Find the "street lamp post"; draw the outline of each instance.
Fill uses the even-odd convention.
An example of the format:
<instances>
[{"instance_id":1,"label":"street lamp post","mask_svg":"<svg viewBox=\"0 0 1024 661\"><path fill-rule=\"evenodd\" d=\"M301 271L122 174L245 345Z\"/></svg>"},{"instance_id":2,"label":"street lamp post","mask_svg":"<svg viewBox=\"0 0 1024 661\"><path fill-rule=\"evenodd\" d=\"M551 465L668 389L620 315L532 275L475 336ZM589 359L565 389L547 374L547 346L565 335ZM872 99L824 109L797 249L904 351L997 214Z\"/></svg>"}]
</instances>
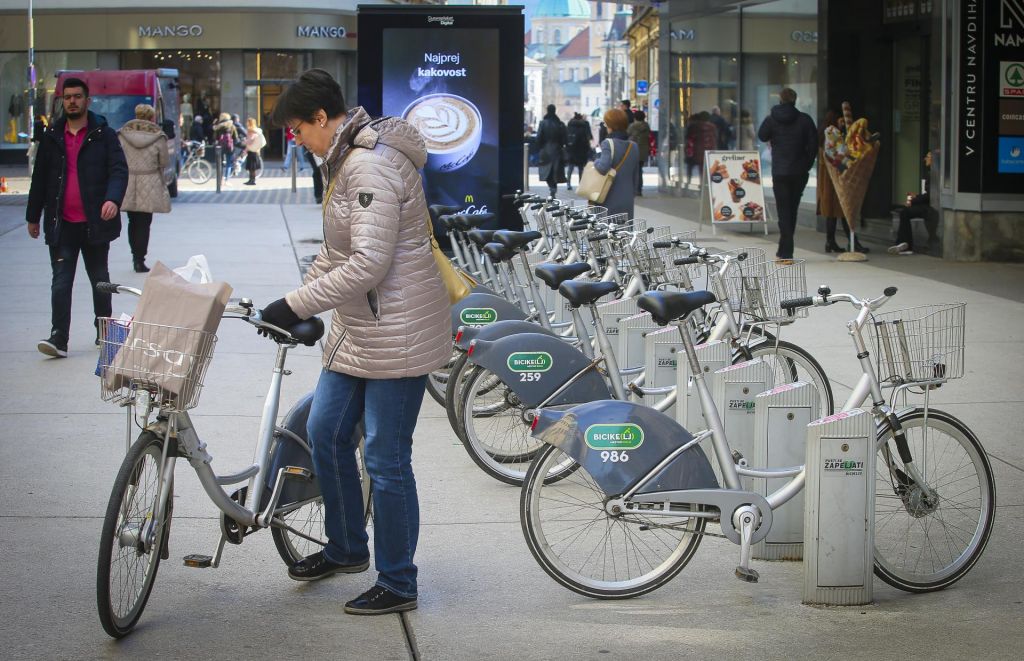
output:
<instances>
[{"instance_id":1,"label":"street lamp post","mask_svg":"<svg viewBox=\"0 0 1024 661\"><path fill-rule=\"evenodd\" d=\"M34 33L33 0L29 0L28 7L28 64L27 68L28 98L27 108L28 116L28 134L30 138L30 142L34 138L35 114L34 110L36 89L36 74L34 64Z\"/></svg>"}]
</instances>

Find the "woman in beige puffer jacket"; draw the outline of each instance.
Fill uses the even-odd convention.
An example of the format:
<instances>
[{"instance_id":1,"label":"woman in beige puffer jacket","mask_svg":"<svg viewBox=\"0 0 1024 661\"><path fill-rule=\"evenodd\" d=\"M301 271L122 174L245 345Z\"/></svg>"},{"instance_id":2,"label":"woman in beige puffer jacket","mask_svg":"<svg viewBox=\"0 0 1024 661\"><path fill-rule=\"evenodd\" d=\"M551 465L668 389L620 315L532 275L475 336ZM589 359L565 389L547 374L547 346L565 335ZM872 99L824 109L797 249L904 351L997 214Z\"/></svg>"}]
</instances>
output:
<instances>
[{"instance_id":1,"label":"woman in beige puffer jacket","mask_svg":"<svg viewBox=\"0 0 1024 661\"><path fill-rule=\"evenodd\" d=\"M171 207L169 192L164 182L163 174L168 164L169 158L167 137L159 126L153 122L155 111L149 104L140 104L135 107L136 119L128 122L117 132L128 164L129 178L127 190L121 209L128 213L128 234L135 271L141 273L150 271L144 261L147 253L153 213L170 213Z\"/></svg>"},{"instance_id":2,"label":"woman in beige puffer jacket","mask_svg":"<svg viewBox=\"0 0 1024 661\"><path fill-rule=\"evenodd\" d=\"M288 572L294 580L312 581L337 573L355 573L368 568L369 554L353 434L361 418L365 425L364 458L373 488L376 584L344 607L347 613L380 614L415 609L417 601L417 569L413 561L419 530L418 500L411 463L412 437L429 373L447 363L451 352L450 304L429 244L426 204L419 170L427 160L423 139L415 128L396 117L372 121L362 107L346 111L340 87L327 72L315 68L305 73L277 99L274 122L292 129L297 145L306 146L320 161L327 188L324 206L324 242L301 287L263 309L263 320L285 329L313 315L333 310L333 319L325 347L324 368L316 387L307 424L314 465L324 501L325 527L329 542L325 549L296 563Z\"/></svg>"}]
</instances>

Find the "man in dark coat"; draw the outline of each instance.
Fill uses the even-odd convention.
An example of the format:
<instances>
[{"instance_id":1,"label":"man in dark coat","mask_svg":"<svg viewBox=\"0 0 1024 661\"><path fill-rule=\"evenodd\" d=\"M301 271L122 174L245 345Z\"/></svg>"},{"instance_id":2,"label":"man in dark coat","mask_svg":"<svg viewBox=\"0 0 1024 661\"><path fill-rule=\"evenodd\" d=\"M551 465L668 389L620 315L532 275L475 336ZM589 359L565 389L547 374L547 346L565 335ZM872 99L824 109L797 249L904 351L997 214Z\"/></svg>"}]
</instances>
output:
<instances>
[{"instance_id":1,"label":"man in dark coat","mask_svg":"<svg viewBox=\"0 0 1024 661\"><path fill-rule=\"evenodd\" d=\"M547 113L540 123L537 132L537 142L539 154L539 178L547 183L552 197L556 195L558 183L566 182L565 173L564 151L567 143L567 127L556 114L556 107L552 104L547 106Z\"/></svg>"},{"instance_id":2,"label":"man in dark coat","mask_svg":"<svg viewBox=\"0 0 1024 661\"><path fill-rule=\"evenodd\" d=\"M567 129L568 135L568 162L567 189L571 191L571 179L573 168L577 168L581 179L583 170L590 158L590 154L592 149L593 137L590 123L579 113L575 113L573 118L568 123Z\"/></svg>"},{"instance_id":3,"label":"man in dark coat","mask_svg":"<svg viewBox=\"0 0 1024 661\"><path fill-rule=\"evenodd\" d=\"M52 326L50 337L37 343L39 351L54 358L66 357L70 329L73 285L80 253L93 289L94 317L108 317L112 314L111 295L95 291L95 283L109 281L108 262L109 244L121 234L120 208L128 186L128 167L117 133L108 126L104 118L89 111L89 91L85 81L69 77L64 83L62 91L64 115L49 128L42 137L32 178L26 214L28 233L34 239L40 236L40 216L52 266L51 304Z\"/></svg>"},{"instance_id":4,"label":"man in dark coat","mask_svg":"<svg viewBox=\"0 0 1024 661\"><path fill-rule=\"evenodd\" d=\"M774 106L758 131L759 140L771 145L773 188L777 204L780 234L777 258L781 260L793 260L793 239L796 225L799 202L808 181L808 173L817 155L817 134L813 118L795 108L797 93L789 87L780 91L780 104Z\"/></svg>"}]
</instances>

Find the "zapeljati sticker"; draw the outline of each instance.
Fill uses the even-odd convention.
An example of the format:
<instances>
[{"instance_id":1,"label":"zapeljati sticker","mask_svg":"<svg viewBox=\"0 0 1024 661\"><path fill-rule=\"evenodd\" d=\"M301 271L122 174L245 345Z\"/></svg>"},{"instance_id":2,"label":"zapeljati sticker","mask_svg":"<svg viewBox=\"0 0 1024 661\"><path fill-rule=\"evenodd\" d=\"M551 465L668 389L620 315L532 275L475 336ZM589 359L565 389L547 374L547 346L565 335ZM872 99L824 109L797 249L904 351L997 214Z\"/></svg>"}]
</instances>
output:
<instances>
[{"instance_id":1,"label":"zapeljati sticker","mask_svg":"<svg viewBox=\"0 0 1024 661\"><path fill-rule=\"evenodd\" d=\"M460 320L463 324L470 325L485 325L497 321L498 317L496 310L492 308L465 308L460 313Z\"/></svg>"},{"instance_id":2,"label":"zapeljati sticker","mask_svg":"<svg viewBox=\"0 0 1024 661\"><path fill-rule=\"evenodd\" d=\"M597 450L635 450L643 444L644 438L644 430L636 424L629 423L621 424L613 424L603 423L589 426L585 433L585 441L588 447Z\"/></svg>"},{"instance_id":3,"label":"zapeljati sticker","mask_svg":"<svg viewBox=\"0 0 1024 661\"><path fill-rule=\"evenodd\" d=\"M514 352L507 357L507 365L510 370L514 372L545 372L550 370L553 365L553 359L549 352Z\"/></svg>"}]
</instances>

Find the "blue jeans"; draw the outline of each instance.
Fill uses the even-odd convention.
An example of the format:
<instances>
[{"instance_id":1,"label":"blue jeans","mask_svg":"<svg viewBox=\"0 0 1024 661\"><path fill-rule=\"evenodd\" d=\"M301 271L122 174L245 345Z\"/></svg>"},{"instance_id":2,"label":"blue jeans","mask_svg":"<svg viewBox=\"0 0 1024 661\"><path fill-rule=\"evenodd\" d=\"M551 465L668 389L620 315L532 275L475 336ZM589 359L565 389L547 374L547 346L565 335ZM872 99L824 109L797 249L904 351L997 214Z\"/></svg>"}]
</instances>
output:
<instances>
[{"instance_id":1,"label":"blue jeans","mask_svg":"<svg viewBox=\"0 0 1024 661\"><path fill-rule=\"evenodd\" d=\"M329 541L324 553L333 562L350 564L366 561L369 553L358 467L355 455L357 439L353 439L353 431L362 418L365 425L364 458L371 482L374 519L374 563L378 573L377 584L403 597L412 598L417 596L417 568L413 561L419 533L419 506L411 462L413 433L426 387L426 376L396 379L364 379L324 369L316 387L307 424L308 435L313 451L313 460L324 503L326 532Z\"/></svg>"}]
</instances>

